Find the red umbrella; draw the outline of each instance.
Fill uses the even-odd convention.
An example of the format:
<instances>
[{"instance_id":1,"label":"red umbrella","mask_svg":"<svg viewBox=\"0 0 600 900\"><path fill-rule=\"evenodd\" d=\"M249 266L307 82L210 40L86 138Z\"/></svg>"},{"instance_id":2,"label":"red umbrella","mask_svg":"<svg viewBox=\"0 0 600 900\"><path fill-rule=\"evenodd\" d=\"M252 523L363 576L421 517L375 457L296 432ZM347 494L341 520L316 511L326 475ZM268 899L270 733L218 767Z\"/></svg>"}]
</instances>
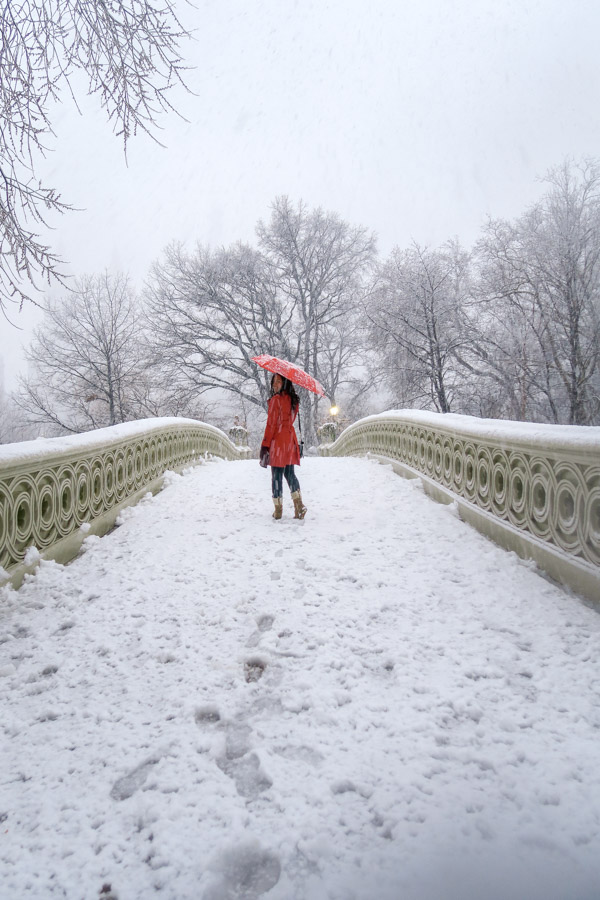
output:
<instances>
[{"instance_id":1,"label":"red umbrella","mask_svg":"<svg viewBox=\"0 0 600 900\"><path fill-rule=\"evenodd\" d=\"M296 384L320 396L325 396L325 392L321 384L312 376L307 373L296 365L284 360L265 354L252 358L253 361L263 368L271 372L279 374Z\"/></svg>"}]
</instances>

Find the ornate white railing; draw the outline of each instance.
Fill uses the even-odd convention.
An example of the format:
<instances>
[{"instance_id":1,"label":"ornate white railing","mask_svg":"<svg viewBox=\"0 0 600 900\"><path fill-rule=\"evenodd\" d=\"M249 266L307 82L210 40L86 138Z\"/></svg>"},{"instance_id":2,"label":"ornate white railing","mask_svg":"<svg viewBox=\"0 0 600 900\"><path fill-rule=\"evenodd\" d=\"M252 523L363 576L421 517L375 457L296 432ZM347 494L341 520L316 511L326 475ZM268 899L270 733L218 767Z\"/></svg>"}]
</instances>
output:
<instances>
[{"instance_id":1,"label":"ornate white railing","mask_svg":"<svg viewBox=\"0 0 600 900\"><path fill-rule=\"evenodd\" d=\"M600 601L600 427L553 426L492 420L411 410L399 410L365 418L348 427L335 442L318 448L323 456L371 455L390 462L402 474L421 477L426 490L437 499L449 502L455 499L461 516L494 539L525 557L533 558L555 578L596 601Z\"/></svg>"},{"instance_id":2,"label":"ornate white railing","mask_svg":"<svg viewBox=\"0 0 600 900\"><path fill-rule=\"evenodd\" d=\"M217 428L191 419L161 418L136 421L69 437L40 440L0 446L0 585L9 580L18 585L28 567L24 561L28 548L33 547L44 557L65 561L74 556L87 533L105 533L113 524L120 510L161 485L165 470L179 470L209 455L233 460L246 458L250 452L248 448L236 446Z\"/></svg>"}]
</instances>

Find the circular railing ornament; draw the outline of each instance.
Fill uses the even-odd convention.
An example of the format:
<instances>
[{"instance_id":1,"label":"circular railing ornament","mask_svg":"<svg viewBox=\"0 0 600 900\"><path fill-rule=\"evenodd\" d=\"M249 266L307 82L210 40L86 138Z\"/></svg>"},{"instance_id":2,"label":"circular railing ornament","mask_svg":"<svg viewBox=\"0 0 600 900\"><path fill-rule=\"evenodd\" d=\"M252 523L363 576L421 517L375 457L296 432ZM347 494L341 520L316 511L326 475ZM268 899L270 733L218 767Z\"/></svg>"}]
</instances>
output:
<instances>
[{"instance_id":1,"label":"circular railing ornament","mask_svg":"<svg viewBox=\"0 0 600 900\"><path fill-rule=\"evenodd\" d=\"M570 557L600 566L600 428L533 425L407 410L368 417L348 427L327 450L328 456L371 453L398 461L404 466L440 485L479 510Z\"/></svg>"},{"instance_id":2,"label":"circular railing ornament","mask_svg":"<svg viewBox=\"0 0 600 900\"><path fill-rule=\"evenodd\" d=\"M11 450L10 446L0 449L0 565L9 572L21 563L28 547L33 544L41 553L76 531L83 523L92 522L154 482L164 471L195 463L207 454L232 459L247 457L247 448L237 448L216 428L192 420L156 419L119 426L68 438L44 441L42 450L25 464L16 459L3 459L2 450ZM28 451L34 442L11 446ZM113 437L124 428L130 433L120 439ZM53 446L67 447L64 452L53 452Z\"/></svg>"}]
</instances>

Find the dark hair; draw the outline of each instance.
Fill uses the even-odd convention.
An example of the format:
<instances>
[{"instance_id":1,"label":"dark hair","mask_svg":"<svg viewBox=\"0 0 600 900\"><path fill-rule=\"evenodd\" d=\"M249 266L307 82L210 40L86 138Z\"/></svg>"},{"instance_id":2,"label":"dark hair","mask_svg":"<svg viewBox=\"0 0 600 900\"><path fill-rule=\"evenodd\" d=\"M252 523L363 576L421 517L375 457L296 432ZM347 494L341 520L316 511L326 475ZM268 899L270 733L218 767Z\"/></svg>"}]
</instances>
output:
<instances>
[{"instance_id":1,"label":"dark hair","mask_svg":"<svg viewBox=\"0 0 600 900\"><path fill-rule=\"evenodd\" d=\"M283 383L280 393L285 393L289 395L291 400L292 410L297 410L299 407L299 397L295 390L293 383L288 379L280 375ZM273 396L275 392L274 393L273 384L275 375L280 373L275 373L271 379L271 396Z\"/></svg>"}]
</instances>

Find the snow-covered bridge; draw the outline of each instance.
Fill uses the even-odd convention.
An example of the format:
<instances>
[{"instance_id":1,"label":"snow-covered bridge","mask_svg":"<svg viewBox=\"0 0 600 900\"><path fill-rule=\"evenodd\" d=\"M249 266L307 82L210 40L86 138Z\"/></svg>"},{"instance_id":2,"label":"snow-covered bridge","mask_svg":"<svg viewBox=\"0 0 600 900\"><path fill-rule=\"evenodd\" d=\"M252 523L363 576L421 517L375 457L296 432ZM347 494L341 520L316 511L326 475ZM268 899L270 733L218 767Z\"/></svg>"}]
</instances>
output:
<instances>
[{"instance_id":1,"label":"snow-covered bridge","mask_svg":"<svg viewBox=\"0 0 600 900\"><path fill-rule=\"evenodd\" d=\"M289 500L281 522L272 521L268 474L254 460L230 462L213 458L181 474L167 474L163 491L121 511L115 529L103 537L89 534L72 565L43 561L17 592L5 587L0 594L0 690L1 694L0 897L87 898L274 898L388 900L399 898L596 898L600 881L600 618L595 610L542 575L536 566L496 546L460 519L457 503L444 506L426 496L421 481L400 479L390 468L366 459L307 459L299 470L308 518L294 522Z\"/></svg>"}]
</instances>

